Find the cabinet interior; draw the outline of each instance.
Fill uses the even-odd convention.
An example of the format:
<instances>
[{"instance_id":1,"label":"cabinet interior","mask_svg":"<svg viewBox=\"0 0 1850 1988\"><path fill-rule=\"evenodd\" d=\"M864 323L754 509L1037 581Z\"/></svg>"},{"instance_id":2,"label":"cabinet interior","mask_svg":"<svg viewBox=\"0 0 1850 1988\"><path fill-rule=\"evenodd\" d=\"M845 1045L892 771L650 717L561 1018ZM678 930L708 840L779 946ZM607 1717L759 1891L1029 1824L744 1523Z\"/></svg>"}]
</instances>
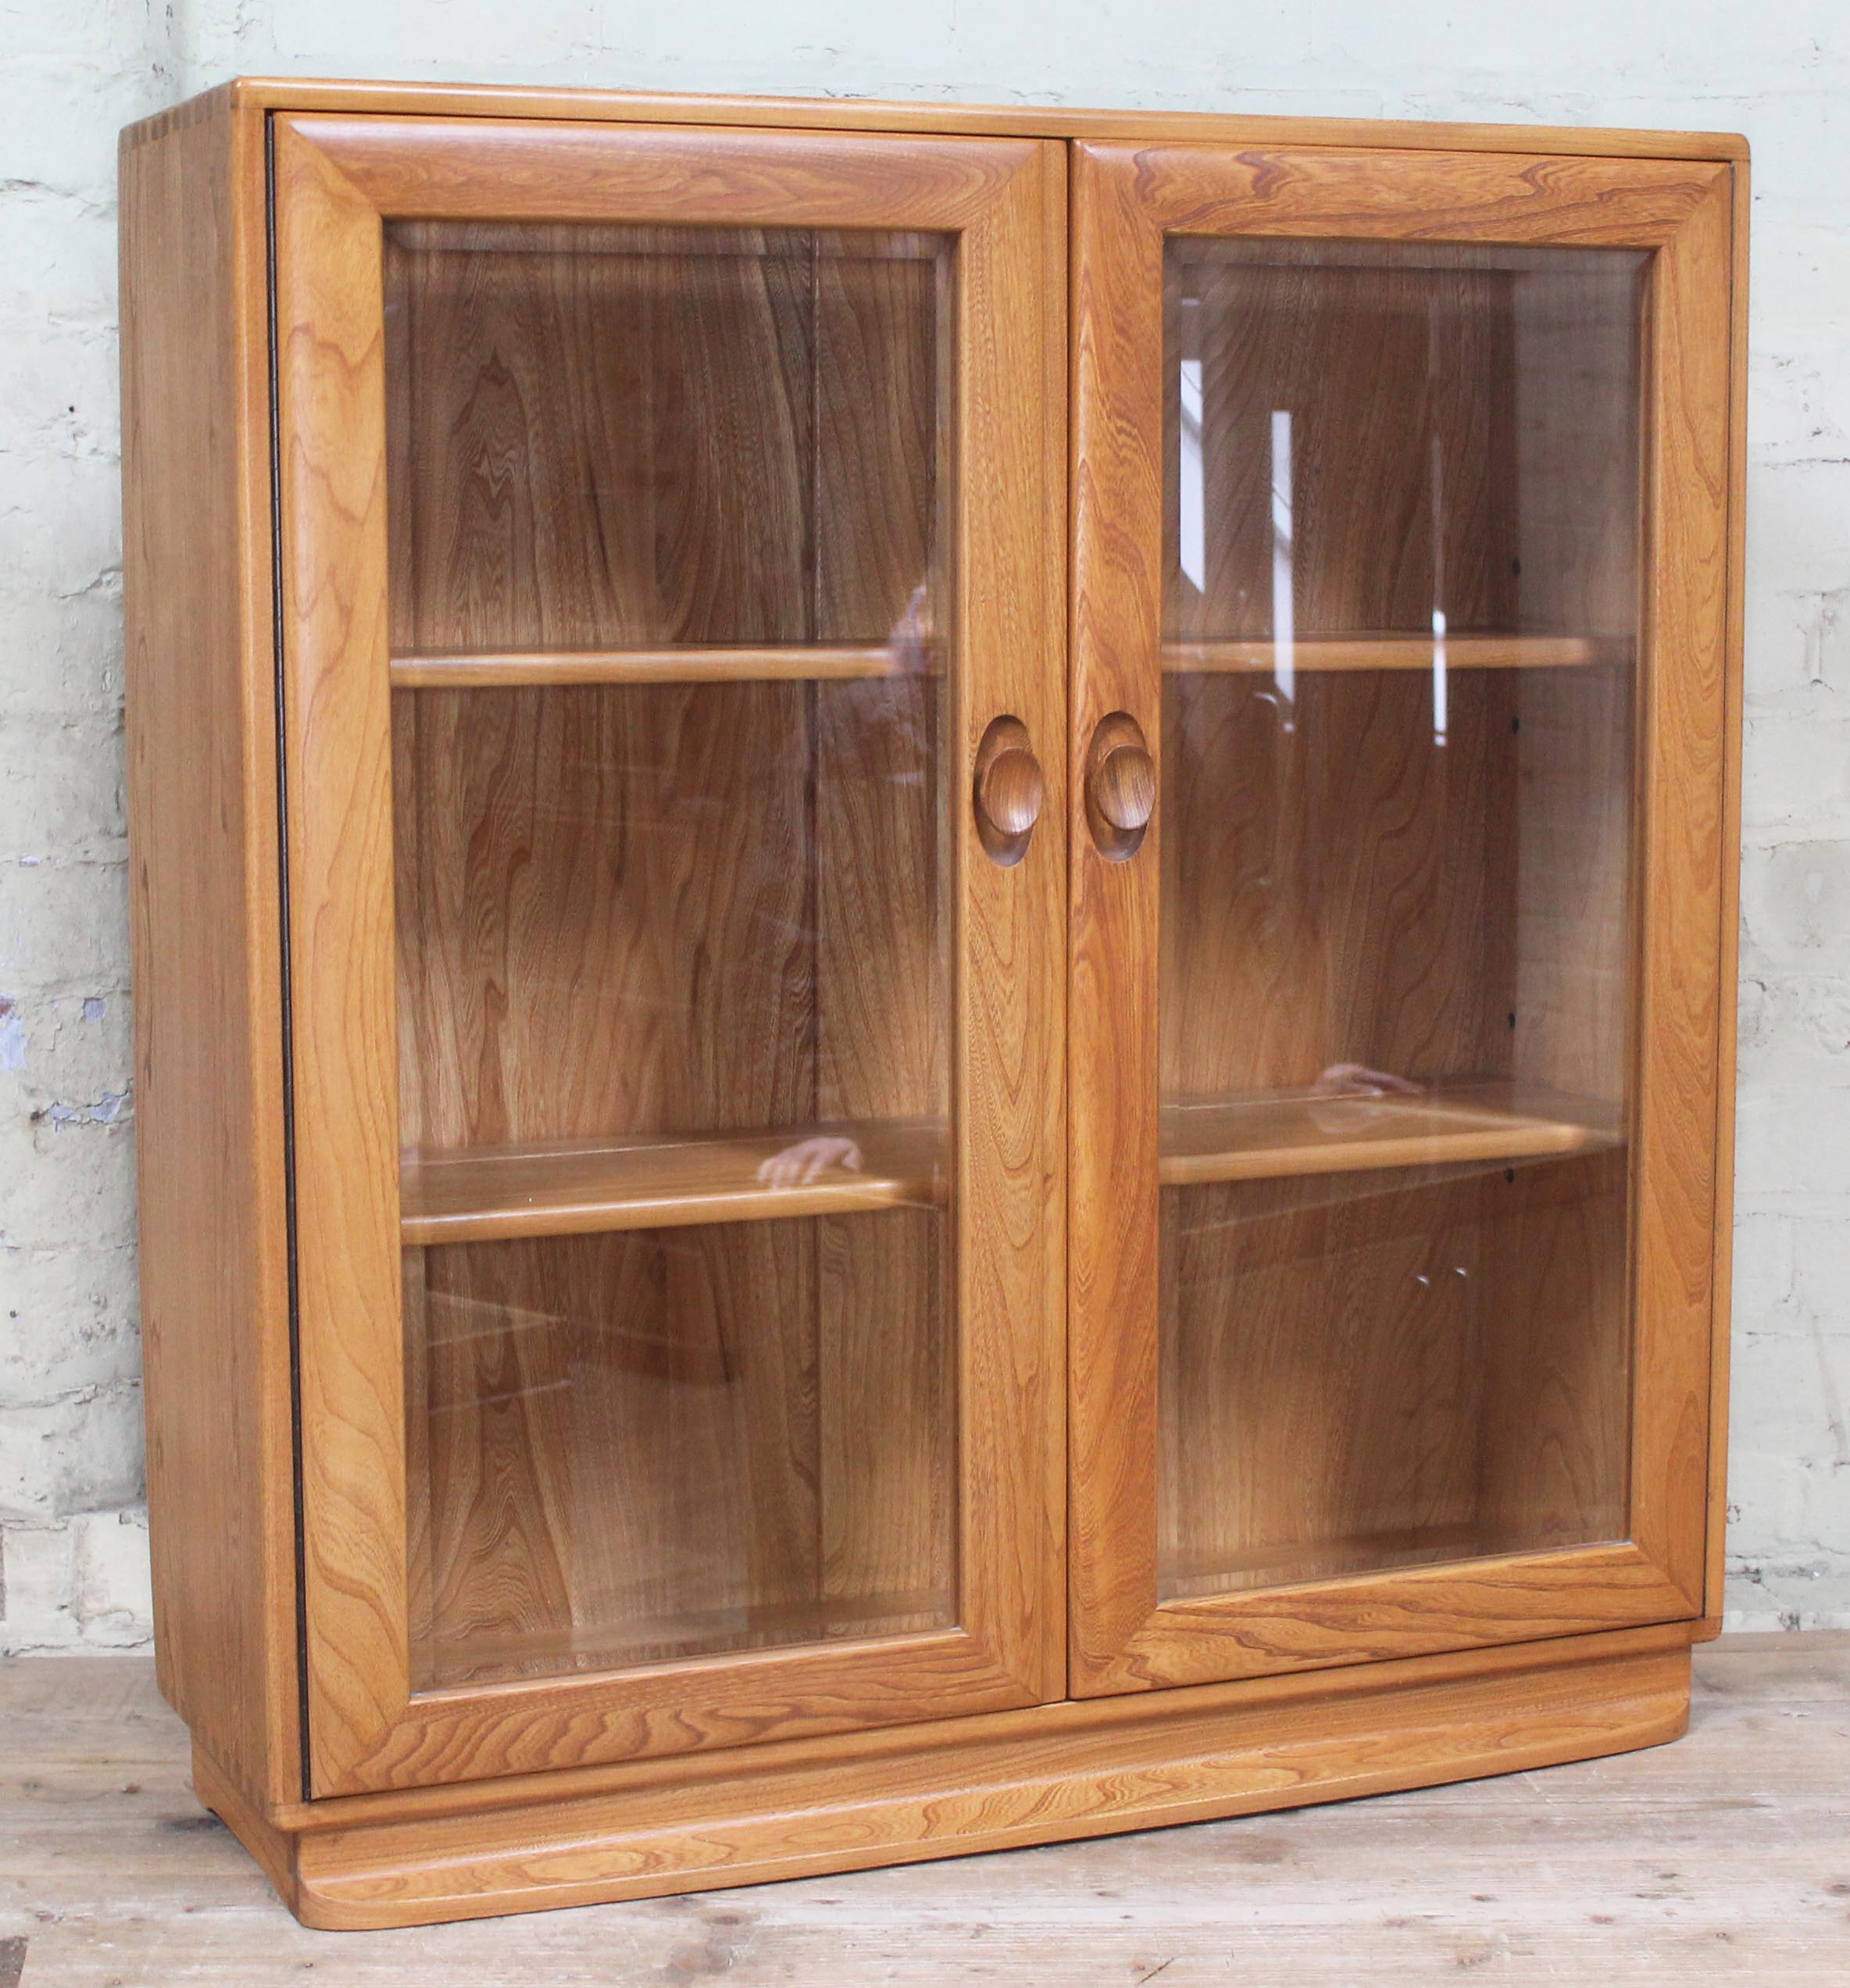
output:
<instances>
[{"instance_id":1,"label":"cabinet interior","mask_svg":"<svg viewBox=\"0 0 1850 1988\"><path fill-rule=\"evenodd\" d=\"M1166 561L1159 1054L1164 1101L1159 1584L1171 1597L1616 1537L1625 1530L1630 1389L1627 1144L1633 1044L1640 368L1645 258L1623 253L1172 238L1167 259Z\"/></svg>"},{"instance_id":2,"label":"cabinet interior","mask_svg":"<svg viewBox=\"0 0 1850 1988\"><path fill-rule=\"evenodd\" d=\"M412 223L388 227L386 300L400 1118L414 1667L423 1688L948 1624L955 1619L955 1389L949 1256L950 843L943 808L943 616L950 438L949 248L932 236Z\"/></svg>"},{"instance_id":3,"label":"cabinet interior","mask_svg":"<svg viewBox=\"0 0 1850 1988\"><path fill-rule=\"evenodd\" d=\"M386 263L396 911L414 1645L427 1687L950 1623L955 1619L950 1043L953 795L947 758L954 253L933 236L411 222L388 227ZM1168 256L1160 1042L1162 1180L1161 1586L1175 1596L1609 1537L1623 1527L1629 1389L1626 1301L1641 259L1633 255L1181 240Z\"/></svg>"}]
</instances>

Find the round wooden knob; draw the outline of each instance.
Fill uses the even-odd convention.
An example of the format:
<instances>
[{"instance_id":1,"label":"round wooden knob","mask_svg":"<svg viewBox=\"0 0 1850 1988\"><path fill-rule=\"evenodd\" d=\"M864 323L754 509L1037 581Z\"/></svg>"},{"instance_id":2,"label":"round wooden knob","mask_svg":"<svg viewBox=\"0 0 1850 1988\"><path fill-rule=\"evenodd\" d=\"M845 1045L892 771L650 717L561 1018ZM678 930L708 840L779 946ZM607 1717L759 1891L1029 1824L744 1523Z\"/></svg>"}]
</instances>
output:
<instances>
[{"instance_id":1,"label":"round wooden knob","mask_svg":"<svg viewBox=\"0 0 1850 1988\"><path fill-rule=\"evenodd\" d=\"M1018 719L1006 716L994 719L986 729L977 751L972 795L979 841L993 861L1003 868L1011 867L1023 860L1044 802L1046 787L1041 766L1030 744L1026 726Z\"/></svg>"},{"instance_id":2,"label":"round wooden knob","mask_svg":"<svg viewBox=\"0 0 1850 1988\"><path fill-rule=\"evenodd\" d=\"M1154 811L1155 796L1155 766L1150 754L1141 744L1126 741L1111 746L1102 756L1094 773L1094 798L1098 812L1116 829L1128 833L1141 830L1148 824Z\"/></svg>"},{"instance_id":3,"label":"round wooden knob","mask_svg":"<svg viewBox=\"0 0 1850 1988\"><path fill-rule=\"evenodd\" d=\"M1088 751L1084 793L1086 816L1095 847L1109 862L1125 862L1137 854L1154 815L1157 796L1155 765L1141 726L1128 712L1115 711L1099 721Z\"/></svg>"},{"instance_id":4,"label":"round wooden knob","mask_svg":"<svg viewBox=\"0 0 1850 1988\"><path fill-rule=\"evenodd\" d=\"M1000 835L1012 837L1026 834L1037 823L1045 797L1045 782L1041 765L1030 748L1013 747L999 752L984 769L977 787L977 802L988 823Z\"/></svg>"}]
</instances>

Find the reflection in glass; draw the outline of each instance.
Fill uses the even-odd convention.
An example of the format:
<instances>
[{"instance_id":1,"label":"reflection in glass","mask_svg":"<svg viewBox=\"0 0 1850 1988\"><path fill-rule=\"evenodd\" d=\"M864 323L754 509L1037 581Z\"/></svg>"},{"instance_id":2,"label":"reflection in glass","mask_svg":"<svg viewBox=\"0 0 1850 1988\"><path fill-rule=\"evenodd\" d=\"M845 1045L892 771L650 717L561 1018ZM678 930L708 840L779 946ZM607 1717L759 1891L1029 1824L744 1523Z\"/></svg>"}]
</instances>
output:
<instances>
[{"instance_id":1,"label":"reflection in glass","mask_svg":"<svg viewBox=\"0 0 1850 1988\"><path fill-rule=\"evenodd\" d=\"M413 1676L423 1690L948 1626L956 1620L948 830L944 775L951 668L939 626L949 533L948 244L921 236L399 222L387 231L387 320L400 1124Z\"/></svg>"},{"instance_id":2,"label":"reflection in glass","mask_svg":"<svg viewBox=\"0 0 1850 1988\"><path fill-rule=\"evenodd\" d=\"M1640 329L1647 259L1627 252L1174 238L1168 246L1169 418L1160 1015L1163 1114L1159 1583L1167 1597L1623 1537L1627 1483L1634 752L1638 594Z\"/></svg>"}]
</instances>

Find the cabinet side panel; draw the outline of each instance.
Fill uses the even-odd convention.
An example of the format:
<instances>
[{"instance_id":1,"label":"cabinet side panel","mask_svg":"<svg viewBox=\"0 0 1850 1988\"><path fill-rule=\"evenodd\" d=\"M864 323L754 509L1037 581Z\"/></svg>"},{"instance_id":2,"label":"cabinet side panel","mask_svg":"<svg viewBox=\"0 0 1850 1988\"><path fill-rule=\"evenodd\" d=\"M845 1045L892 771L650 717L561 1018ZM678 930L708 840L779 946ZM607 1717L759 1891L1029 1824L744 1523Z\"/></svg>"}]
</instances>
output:
<instances>
[{"instance_id":1,"label":"cabinet side panel","mask_svg":"<svg viewBox=\"0 0 1850 1988\"><path fill-rule=\"evenodd\" d=\"M159 1684L203 1747L258 1801L300 1795L277 882L276 751L271 612L262 119L220 92L137 130L123 145L121 167L125 602L139 1210L149 1503Z\"/></svg>"},{"instance_id":2,"label":"cabinet side panel","mask_svg":"<svg viewBox=\"0 0 1850 1988\"><path fill-rule=\"evenodd\" d=\"M1728 587L1725 687L1722 942L1713 1294L1705 1608L1698 1640L1709 1640L1721 1631L1726 1563L1739 953L1742 692L1745 609L1748 245L1751 199L1750 167L1745 157L1732 166Z\"/></svg>"}]
</instances>

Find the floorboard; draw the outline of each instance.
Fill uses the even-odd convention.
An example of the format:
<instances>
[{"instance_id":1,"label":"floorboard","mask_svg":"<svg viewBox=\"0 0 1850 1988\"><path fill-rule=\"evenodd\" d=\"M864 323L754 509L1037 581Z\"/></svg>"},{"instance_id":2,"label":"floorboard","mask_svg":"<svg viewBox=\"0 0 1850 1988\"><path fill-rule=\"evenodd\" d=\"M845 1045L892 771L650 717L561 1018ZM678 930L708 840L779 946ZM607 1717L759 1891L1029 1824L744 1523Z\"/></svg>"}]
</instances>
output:
<instances>
[{"instance_id":1,"label":"floorboard","mask_svg":"<svg viewBox=\"0 0 1850 1988\"><path fill-rule=\"evenodd\" d=\"M1608 1761L1334 1806L835 1879L403 1933L317 1935L295 1925L227 1832L191 1801L182 1728L156 1697L151 1663L141 1658L38 1658L0 1665L0 1981L30 1988L125 1988L193 1983L255 1988L315 1978L357 1988L566 1988L712 1982L838 1988L975 1983L1047 1988L1196 1988L1198 1983L1386 1988L1456 1977L1623 1988L1668 1980L1841 1986L1850 1976L1850 1633L1732 1638L1698 1651L1692 1732L1678 1744Z\"/></svg>"}]
</instances>

